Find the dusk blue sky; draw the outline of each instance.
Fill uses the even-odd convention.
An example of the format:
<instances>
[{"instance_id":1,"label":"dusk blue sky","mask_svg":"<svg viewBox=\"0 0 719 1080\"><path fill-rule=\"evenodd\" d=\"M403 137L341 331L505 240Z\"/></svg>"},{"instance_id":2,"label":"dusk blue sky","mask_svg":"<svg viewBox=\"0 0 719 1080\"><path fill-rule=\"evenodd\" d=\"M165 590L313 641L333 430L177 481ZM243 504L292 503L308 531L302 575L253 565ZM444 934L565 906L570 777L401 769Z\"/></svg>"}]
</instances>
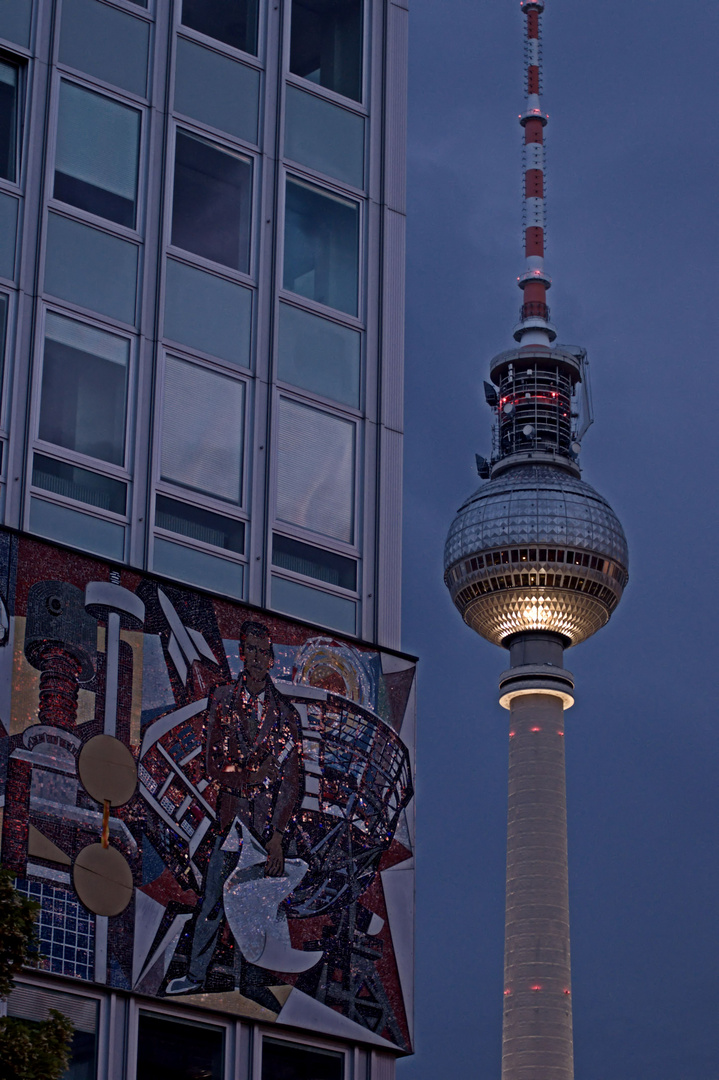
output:
<instances>
[{"instance_id":1,"label":"dusk blue sky","mask_svg":"<svg viewBox=\"0 0 719 1080\"><path fill-rule=\"evenodd\" d=\"M566 745L576 1073L585 1080L714 1080L719 1074L719 725L717 714L718 381L717 60L719 9L711 0L547 1L543 22L547 156L549 301L560 341L583 345L589 351L596 420L582 444L583 477L610 501L625 526L630 548L630 583L610 626L564 657L577 682L577 705L568 713ZM497 680L507 654L474 636L454 610L442 580L442 550L447 529L459 505L478 484L473 454L490 450L490 420L481 389L492 355L511 346L521 295L514 282L521 271L521 133L516 119L523 105L523 20L517 0L410 0L404 647L421 657L419 690L416 1056L399 1066L399 1080L489 1080L500 1076L508 714L497 705Z\"/></svg>"}]
</instances>

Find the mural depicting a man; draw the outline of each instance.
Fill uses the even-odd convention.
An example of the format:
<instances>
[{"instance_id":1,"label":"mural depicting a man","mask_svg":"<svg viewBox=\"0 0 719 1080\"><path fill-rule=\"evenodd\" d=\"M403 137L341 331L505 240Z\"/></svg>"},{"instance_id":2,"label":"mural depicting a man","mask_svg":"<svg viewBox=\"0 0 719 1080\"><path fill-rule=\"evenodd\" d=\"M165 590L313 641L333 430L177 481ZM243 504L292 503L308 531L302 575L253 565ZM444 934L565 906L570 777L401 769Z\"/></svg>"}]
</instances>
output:
<instances>
[{"instance_id":1,"label":"mural depicting a man","mask_svg":"<svg viewBox=\"0 0 719 1080\"><path fill-rule=\"evenodd\" d=\"M203 900L195 925L187 975L171 980L166 989L167 994L189 993L203 988L225 919L244 958L254 964L277 971L302 971L312 966L323 954L292 950L284 912L278 908L308 871L304 861L285 858L289 827L301 795L301 724L296 710L276 688L269 674L274 661L271 637L266 625L247 620L240 630L240 656L244 667L236 682L216 687L209 700L206 746L206 767L208 778L219 783L217 834L205 876Z\"/></svg>"}]
</instances>

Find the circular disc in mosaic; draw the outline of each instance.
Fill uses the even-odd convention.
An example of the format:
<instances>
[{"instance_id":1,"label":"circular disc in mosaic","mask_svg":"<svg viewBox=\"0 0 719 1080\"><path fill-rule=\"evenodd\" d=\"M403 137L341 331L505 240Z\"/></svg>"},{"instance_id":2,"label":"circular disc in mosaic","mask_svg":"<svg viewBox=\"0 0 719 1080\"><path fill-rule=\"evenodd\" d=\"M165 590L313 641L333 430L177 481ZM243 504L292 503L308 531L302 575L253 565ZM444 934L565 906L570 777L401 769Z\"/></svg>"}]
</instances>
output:
<instances>
[{"instance_id":1,"label":"circular disc in mosaic","mask_svg":"<svg viewBox=\"0 0 719 1080\"><path fill-rule=\"evenodd\" d=\"M97 915L108 916L118 915L128 906L133 894L132 872L126 858L116 849L111 847L105 848L98 842L88 846L81 850L76 859L73 868L73 882L76 893L84 906Z\"/></svg>"}]
</instances>

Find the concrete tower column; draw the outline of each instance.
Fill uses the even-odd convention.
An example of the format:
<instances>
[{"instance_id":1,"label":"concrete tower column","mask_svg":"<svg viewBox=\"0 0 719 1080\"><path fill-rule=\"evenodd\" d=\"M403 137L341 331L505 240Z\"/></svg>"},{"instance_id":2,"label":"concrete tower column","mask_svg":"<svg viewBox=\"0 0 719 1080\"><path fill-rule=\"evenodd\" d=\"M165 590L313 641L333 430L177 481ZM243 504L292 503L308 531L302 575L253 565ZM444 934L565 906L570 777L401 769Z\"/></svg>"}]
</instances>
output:
<instances>
[{"instance_id":1,"label":"concrete tower column","mask_svg":"<svg viewBox=\"0 0 719 1080\"><path fill-rule=\"evenodd\" d=\"M558 635L535 633L518 635L510 647L511 668L500 677L501 703L510 711L508 820L502 1080L573 1080L573 1067L564 732L564 709L573 703L571 674L562 667L563 643Z\"/></svg>"}]
</instances>

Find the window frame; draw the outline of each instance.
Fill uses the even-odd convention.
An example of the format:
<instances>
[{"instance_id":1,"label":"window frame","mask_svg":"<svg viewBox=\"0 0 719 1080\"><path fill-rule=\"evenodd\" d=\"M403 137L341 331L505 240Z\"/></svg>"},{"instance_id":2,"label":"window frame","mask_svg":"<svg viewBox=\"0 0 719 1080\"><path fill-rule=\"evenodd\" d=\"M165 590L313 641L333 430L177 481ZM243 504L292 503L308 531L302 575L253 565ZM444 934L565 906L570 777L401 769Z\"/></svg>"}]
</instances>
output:
<instances>
[{"instance_id":1,"label":"window frame","mask_svg":"<svg viewBox=\"0 0 719 1080\"><path fill-rule=\"evenodd\" d=\"M217 136L212 129L203 127L198 121L174 118L170 120L171 131L168 135L167 146L167 164L164 187L164 203L166 210L163 228L163 243L165 256L244 285L255 287L258 258L258 236L260 231L257 227L262 184L261 166L263 157L257 151L226 134ZM178 130L210 145L221 151L248 158L251 163L251 175L248 270L245 272L172 244L172 219L174 204L174 176ZM164 310L165 266L162 267L162 310Z\"/></svg>"},{"instance_id":2,"label":"window frame","mask_svg":"<svg viewBox=\"0 0 719 1080\"><path fill-rule=\"evenodd\" d=\"M147 94L143 96L137 95L132 91L108 82L92 74L73 67L60 60L59 54L62 29L62 1L57 5L55 31L51 60L53 68L60 72L65 72L81 81L86 80L97 85L99 89L123 96L134 102L149 106L153 95L155 36L154 0L147 0L148 7L142 7L131 0L95 0L106 7L120 11L148 24L149 29L146 83Z\"/></svg>"},{"instance_id":3,"label":"window frame","mask_svg":"<svg viewBox=\"0 0 719 1080\"><path fill-rule=\"evenodd\" d=\"M231 58L247 61L262 71L264 67L265 48L266 44L264 15L265 7L261 0L257 0L257 54L247 52L186 25L182 21L182 0L176 2L173 18L173 27L175 35L184 36L200 44L224 53ZM174 79L173 81L173 97L174 101Z\"/></svg>"},{"instance_id":4,"label":"window frame","mask_svg":"<svg viewBox=\"0 0 719 1080\"><path fill-rule=\"evenodd\" d=\"M108 995L78 979L70 980L66 977L44 977L25 968L16 980L18 986L50 991L91 1000L97 1004L96 1052L95 1056L96 1076L101 1075L103 1063L107 1060L109 1045L108 1031L111 1005Z\"/></svg>"},{"instance_id":5,"label":"window frame","mask_svg":"<svg viewBox=\"0 0 719 1080\"><path fill-rule=\"evenodd\" d=\"M367 336L364 324L354 317L329 309L331 316L324 310L314 310L314 303L294 293L290 294L278 289L274 301L274 331L271 358L271 368L274 385L288 395L304 400L309 404L317 404L347 415L360 421L364 418L366 401L367 345ZM356 407L282 379L279 374L280 322L280 308L283 304L322 318L343 328L357 331L360 337L359 388L359 403Z\"/></svg>"},{"instance_id":6,"label":"window frame","mask_svg":"<svg viewBox=\"0 0 719 1080\"><path fill-rule=\"evenodd\" d=\"M360 103L325 90L326 89L299 77L289 75L281 87L281 107L278 128L278 140L281 151L280 157L289 171L305 176L307 180L319 185L338 186L359 200L366 199L370 180L369 167L371 146L370 139L370 118L368 109ZM364 121L363 160L363 183L361 187L356 187L331 175L299 162L285 154L285 142L287 119L287 90L288 86L340 108L345 112L358 116Z\"/></svg>"},{"instance_id":7,"label":"window frame","mask_svg":"<svg viewBox=\"0 0 719 1080\"><path fill-rule=\"evenodd\" d=\"M277 463L270 475L268 503L269 507L267 533L264 540L265 592L272 608L272 577L279 577L354 602L356 606L356 637L361 637L364 564L362 549L364 530L363 516L365 433L361 413L357 410L344 409L336 403L321 401L300 392L296 388L284 389L284 385L274 385L271 398L272 420L272 460ZM277 516L277 496L279 469L278 451L279 413L281 400L289 400L353 423L355 429L354 448L354 467L353 538L351 543L329 537L281 519ZM357 582L353 591L274 565L272 561L273 537L275 533L295 539L312 547L352 559L356 563Z\"/></svg>"},{"instance_id":8,"label":"window frame","mask_svg":"<svg viewBox=\"0 0 719 1080\"><path fill-rule=\"evenodd\" d=\"M366 195L336 182L324 179L320 182L317 177L297 167L278 163L278 203L275 253L277 272L276 294L279 299L292 302L317 314L340 320L357 329L365 329L367 296L366 273L366 236L368 212ZM358 207L357 284L357 315L343 311L287 289L284 285L284 269L286 229L286 201L287 185L291 180L303 186L313 188L329 197L356 203Z\"/></svg>"},{"instance_id":9,"label":"window frame","mask_svg":"<svg viewBox=\"0 0 719 1080\"><path fill-rule=\"evenodd\" d=\"M25 142L27 125L26 120L28 109L28 92L31 85L31 72L30 67L32 60L31 55L23 53L18 45L17 52L0 47L0 60L15 67L18 73L17 80L15 155L15 180L10 180L4 177L0 177L0 189L9 194L16 194L21 193L24 187L24 170L27 157Z\"/></svg>"},{"instance_id":10,"label":"window frame","mask_svg":"<svg viewBox=\"0 0 719 1080\"><path fill-rule=\"evenodd\" d=\"M157 998L139 999L134 996L129 999L127 1030L126 1057L124 1074L125 1080L136 1080L137 1073L140 1014L144 1012L181 1025L188 1022L198 1026L222 1030L223 1035L223 1080L232 1080L236 1038L236 1018L211 1012L189 1011L185 1008L170 1006L166 1000Z\"/></svg>"},{"instance_id":11,"label":"window frame","mask_svg":"<svg viewBox=\"0 0 719 1080\"><path fill-rule=\"evenodd\" d=\"M148 170L148 132L150 125L150 112L146 99L139 98L69 69L64 73L65 69L59 67L51 76L51 101L48 118L48 127L54 134L46 162L45 189L47 193L44 212L46 221L48 211L56 212L142 245L144 238L147 214ZM121 106L133 109L140 114L135 217L135 227L126 226L54 197L54 185L60 105L60 84L63 80L85 91L108 99Z\"/></svg>"},{"instance_id":12,"label":"window frame","mask_svg":"<svg viewBox=\"0 0 719 1080\"><path fill-rule=\"evenodd\" d=\"M161 536L212 554L223 553L223 557L246 564L248 560L249 540L249 509L251 502L249 488L252 470L250 432L254 403L252 395L252 379L238 369L212 358L206 358L175 347L163 346L157 365L155 385L155 402L152 419L151 488L152 493L150 539L151 545L158 527L155 524L155 498L157 494L242 522L245 527L245 551L242 555L177 534L160 529ZM165 373L167 359L177 359L242 383L244 387L244 409L242 443L242 501L234 504L215 495L180 486L161 477L162 425L164 413Z\"/></svg>"},{"instance_id":13,"label":"window frame","mask_svg":"<svg viewBox=\"0 0 719 1080\"><path fill-rule=\"evenodd\" d=\"M257 1038L253 1039L251 1069L251 1076L260 1080L262 1076L262 1060L265 1037L277 1042L312 1050L328 1051L339 1054L344 1058L343 1069L343 1080L351 1080L355 1074L353 1069L354 1059L356 1055L356 1046L335 1042L321 1035L311 1037L299 1030L294 1030L271 1028L258 1024L254 1026Z\"/></svg>"},{"instance_id":14,"label":"window frame","mask_svg":"<svg viewBox=\"0 0 719 1080\"><path fill-rule=\"evenodd\" d=\"M132 520L133 488L133 459L134 443L133 432L134 402L137 388L138 344L136 337L99 323L98 319L79 318L75 312L69 312L54 304L43 303L38 325L31 383L31 400L29 421L30 441L25 468L25 482L24 519L28 528L31 497L79 511L125 527L126 549ZM39 435L39 428L47 317L48 313L90 326L94 329L122 337L129 342L125 428L125 452L123 465L116 465L42 440ZM124 483L127 489L126 510L122 515L35 486L32 482L34 452L72 466L76 466Z\"/></svg>"},{"instance_id":15,"label":"window frame","mask_svg":"<svg viewBox=\"0 0 719 1080\"><path fill-rule=\"evenodd\" d=\"M284 80L304 89L312 87L318 94L337 104L347 106L348 102L364 111L364 115L368 115L368 102L370 86L370 74L371 52L370 28L373 16L372 7L372 0L363 0L361 43L360 100L355 100L296 74L290 70L291 42L292 0L285 5L285 24L283 38L283 52L284 56L283 71Z\"/></svg>"},{"instance_id":16,"label":"window frame","mask_svg":"<svg viewBox=\"0 0 719 1080\"><path fill-rule=\"evenodd\" d=\"M261 155L264 138L266 82L264 64L256 57L224 45L220 42L194 31L176 21L169 60L168 117L185 127L191 128L194 124L205 137L212 140L234 142L238 148L254 152ZM232 133L215 127L206 122L181 112L175 107L177 72L177 53L178 43L184 40L256 71L259 77L257 142L249 142ZM175 7L175 11L179 13L180 7L179 2ZM259 21L262 25L265 21L260 17Z\"/></svg>"}]
</instances>

